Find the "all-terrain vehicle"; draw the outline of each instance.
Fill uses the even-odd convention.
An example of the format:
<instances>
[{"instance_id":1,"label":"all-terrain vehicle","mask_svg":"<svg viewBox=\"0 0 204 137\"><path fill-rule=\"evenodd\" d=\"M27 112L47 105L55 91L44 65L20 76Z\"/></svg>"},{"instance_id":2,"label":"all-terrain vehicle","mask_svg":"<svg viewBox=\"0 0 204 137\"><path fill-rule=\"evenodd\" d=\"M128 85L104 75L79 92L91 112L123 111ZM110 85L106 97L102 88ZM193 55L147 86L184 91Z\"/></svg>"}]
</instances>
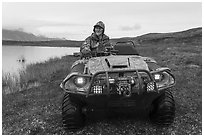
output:
<instances>
[{"instance_id":1,"label":"all-terrain vehicle","mask_svg":"<svg viewBox=\"0 0 204 137\"><path fill-rule=\"evenodd\" d=\"M84 125L86 116L84 112L91 110L104 109L112 110L121 109L125 111L127 109L148 109L150 120L155 123L164 125L168 125L173 122L175 115L175 102L170 89L175 85L175 78L169 68L160 67L155 60L149 57L143 57L139 55L133 42L131 41L127 41L125 42L117 42L114 46L114 48L107 49L107 52L97 52L91 53L89 57L84 57L74 62L71 67L71 71L63 81L60 86L65 92L62 105L62 116L65 129L70 130L76 130Z\"/></svg>"}]
</instances>

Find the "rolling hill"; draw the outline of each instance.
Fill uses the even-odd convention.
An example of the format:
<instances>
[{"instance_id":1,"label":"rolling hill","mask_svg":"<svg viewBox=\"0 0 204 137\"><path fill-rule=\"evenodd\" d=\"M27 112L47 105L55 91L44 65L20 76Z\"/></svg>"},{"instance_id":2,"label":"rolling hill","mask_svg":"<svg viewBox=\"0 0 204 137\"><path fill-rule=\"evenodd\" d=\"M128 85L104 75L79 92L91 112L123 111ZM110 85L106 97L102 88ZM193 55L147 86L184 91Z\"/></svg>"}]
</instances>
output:
<instances>
[{"instance_id":1,"label":"rolling hill","mask_svg":"<svg viewBox=\"0 0 204 137\"><path fill-rule=\"evenodd\" d=\"M128 37L113 39L112 40L113 43L117 41L130 40L131 40L136 44L142 44L156 42L174 42L176 41L180 43L192 41L196 41L202 39L202 27L197 27L199 28L194 28L178 32L164 33L150 33L143 35L135 37Z\"/></svg>"},{"instance_id":2,"label":"rolling hill","mask_svg":"<svg viewBox=\"0 0 204 137\"><path fill-rule=\"evenodd\" d=\"M2 29L2 40L17 41L44 41L57 40L61 40L57 38L49 38L42 36L37 36L31 33L24 32L20 30L12 30Z\"/></svg>"},{"instance_id":3,"label":"rolling hill","mask_svg":"<svg viewBox=\"0 0 204 137\"><path fill-rule=\"evenodd\" d=\"M35 36L34 34L23 32L18 30L12 31L14 30L7 30L3 29L2 32L2 40L3 40L2 44L5 45L14 45L33 46L42 46L61 47L80 47L83 41L68 40L53 38L48 38L41 36ZM136 45L140 45L148 43L158 43L156 42L165 43L169 43L173 42L182 43L188 42L193 43L202 39L202 27L197 27L199 28L194 28L178 32L164 33L150 33L143 35L135 37L130 37L114 38L110 39L111 43L115 44L116 42L121 41L125 41L129 40L133 41Z\"/></svg>"}]
</instances>

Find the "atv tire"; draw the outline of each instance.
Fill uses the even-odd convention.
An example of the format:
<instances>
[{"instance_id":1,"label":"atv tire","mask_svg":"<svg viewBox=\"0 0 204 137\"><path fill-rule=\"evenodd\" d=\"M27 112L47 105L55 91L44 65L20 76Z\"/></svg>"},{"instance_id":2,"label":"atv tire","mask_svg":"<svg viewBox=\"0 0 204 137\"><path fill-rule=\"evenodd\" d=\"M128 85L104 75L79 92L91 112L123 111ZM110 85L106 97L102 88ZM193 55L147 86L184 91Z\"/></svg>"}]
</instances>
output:
<instances>
[{"instance_id":1,"label":"atv tire","mask_svg":"<svg viewBox=\"0 0 204 137\"><path fill-rule=\"evenodd\" d=\"M163 94L160 97L153 101L152 106L152 110L150 112L150 120L154 123L158 125L163 125L167 126L171 124L172 123L173 123L175 115L175 103L174 99L170 90L165 90Z\"/></svg>"},{"instance_id":2,"label":"atv tire","mask_svg":"<svg viewBox=\"0 0 204 137\"><path fill-rule=\"evenodd\" d=\"M70 97L68 93L65 93L62 104L62 115L63 125L65 129L65 130L70 131L75 131L84 125L84 115L83 115L81 110L82 110L80 106L70 100Z\"/></svg>"}]
</instances>

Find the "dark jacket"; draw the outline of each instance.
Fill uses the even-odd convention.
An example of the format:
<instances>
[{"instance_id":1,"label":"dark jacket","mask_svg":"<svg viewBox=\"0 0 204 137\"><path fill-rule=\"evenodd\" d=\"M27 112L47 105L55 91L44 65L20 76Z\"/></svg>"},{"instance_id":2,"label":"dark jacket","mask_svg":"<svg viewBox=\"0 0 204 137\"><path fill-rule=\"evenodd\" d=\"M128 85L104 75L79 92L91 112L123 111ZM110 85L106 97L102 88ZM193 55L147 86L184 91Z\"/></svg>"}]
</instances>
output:
<instances>
[{"instance_id":1,"label":"dark jacket","mask_svg":"<svg viewBox=\"0 0 204 137\"><path fill-rule=\"evenodd\" d=\"M109 37L107 35L103 34L102 35L101 40L95 33L91 33L93 34L87 38L86 38L84 42L80 48L80 52L83 54L84 54L83 51L85 48L88 49L90 49L90 51L97 51L95 52L100 51L105 51L105 47L110 46L110 44ZM100 44L97 44L98 43Z\"/></svg>"}]
</instances>

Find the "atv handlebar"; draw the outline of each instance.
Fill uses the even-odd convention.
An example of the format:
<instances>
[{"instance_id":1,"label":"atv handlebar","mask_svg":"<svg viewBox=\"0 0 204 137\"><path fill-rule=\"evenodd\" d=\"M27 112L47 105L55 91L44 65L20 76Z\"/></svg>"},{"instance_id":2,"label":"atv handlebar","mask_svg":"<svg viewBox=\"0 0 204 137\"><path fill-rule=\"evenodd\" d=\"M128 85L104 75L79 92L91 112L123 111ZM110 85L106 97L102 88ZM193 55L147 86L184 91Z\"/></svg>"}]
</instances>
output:
<instances>
[{"instance_id":1,"label":"atv handlebar","mask_svg":"<svg viewBox=\"0 0 204 137\"><path fill-rule=\"evenodd\" d=\"M112 48L106 48L106 51L90 51L89 53L82 55L82 59L83 58L98 57L103 56L116 55L118 52L119 51Z\"/></svg>"},{"instance_id":2,"label":"atv handlebar","mask_svg":"<svg viewBox=\"0 0 204 137\"><path fill-rule=\"evenodd\" d=\"M120 41L115 43L115 45L113 45L105 47L105 51L90 51L89 53L85 54L82 55L81 58L88 58L95 57L106 56L119 54L119 51L121 50L117 50L114 48L116 48L118 44L124 44L128 43L132 45L134 48L135 46L134 42L129 40L130 41Z\"/></svg>"}]
</instances>

